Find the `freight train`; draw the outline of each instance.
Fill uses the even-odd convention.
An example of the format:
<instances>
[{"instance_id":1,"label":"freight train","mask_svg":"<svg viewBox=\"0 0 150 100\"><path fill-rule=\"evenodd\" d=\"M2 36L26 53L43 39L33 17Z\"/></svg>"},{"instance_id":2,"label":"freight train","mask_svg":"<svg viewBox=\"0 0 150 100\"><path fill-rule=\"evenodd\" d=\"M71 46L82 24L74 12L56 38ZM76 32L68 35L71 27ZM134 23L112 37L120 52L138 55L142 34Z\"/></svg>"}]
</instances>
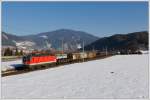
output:
<instances>
[{"instance_id":1,"label":"freight train","mask_svg":"<svg viewBox=\"0 0 150 100\"><path fill-rule=\"evenodd\" d=\"M98 53L96 52L77 52L79 53L75 53L61 54L63 53L57 54L49 54L45 53L45 54L40 53L30 54L23 56L23 65L27 68L33 69L37 69L43 67L49 67L56 66L58 65L71 63L84 61L91 60L93 59L102 57L107 56L105 52ZM109 53L108 55L110 55Z\"/></svg>"}]
</instances>

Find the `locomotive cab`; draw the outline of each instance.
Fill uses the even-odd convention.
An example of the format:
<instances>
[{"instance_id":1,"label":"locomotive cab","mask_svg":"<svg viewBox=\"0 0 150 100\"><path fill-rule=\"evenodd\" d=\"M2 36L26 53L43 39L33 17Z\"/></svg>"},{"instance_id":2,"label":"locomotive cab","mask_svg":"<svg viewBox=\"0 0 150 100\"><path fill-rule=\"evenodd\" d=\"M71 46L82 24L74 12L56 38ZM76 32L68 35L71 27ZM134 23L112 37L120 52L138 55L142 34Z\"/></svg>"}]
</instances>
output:
<instances>
[{"instance_id":1,"label":"locomotive cab","mask_svg":"<svg viewBox=\"0 0 150 100\"><path fill-rule=\"evenodd\" d=\"M32 56L30 55L25 55L27 56L23 56L22 61L24 65L26 65L28 61L29 62L30 61Z\"/></svg>"}]
</instances>

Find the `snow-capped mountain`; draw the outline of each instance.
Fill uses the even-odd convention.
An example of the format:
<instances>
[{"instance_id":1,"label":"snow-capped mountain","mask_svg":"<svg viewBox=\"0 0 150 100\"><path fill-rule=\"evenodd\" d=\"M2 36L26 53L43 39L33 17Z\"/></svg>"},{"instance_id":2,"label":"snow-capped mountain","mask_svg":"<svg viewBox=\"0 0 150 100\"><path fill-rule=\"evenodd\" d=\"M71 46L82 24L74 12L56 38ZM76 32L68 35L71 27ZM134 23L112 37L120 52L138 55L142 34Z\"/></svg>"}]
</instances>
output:
<instances>
[{"instance_id":1,"label":"snow-capped mountain","mask_svg":"<svg viewBox=\"0 0 150 100\"><path fill-rule=\"evenodd\" d=\"M31 47L34 46L36 43L29 41L23 41L19 42L16 42L16 46L21 49L33 48Z\"/></svg>"},{"instance_id":2,"label":"snow-capped mountain","mask_svg":"<svg viewBox=\"0 0 150 100\"><path fill-rule=\"evenodd\" d=\"M2 32L2 45L8 45L20 47L26 48L28 47L36 49L45 49L54 48L60 50L63 48L65 50L74 50L78 49L82 47L82 43L84 40L85 45L87 45L93 42L99 38L90 34L85 32L72 30L66 29L59 29L61 30L57 30L49 32L40 33L35 35L21 36L17 36L9 34Z\"/></svg>"}]
</instances>

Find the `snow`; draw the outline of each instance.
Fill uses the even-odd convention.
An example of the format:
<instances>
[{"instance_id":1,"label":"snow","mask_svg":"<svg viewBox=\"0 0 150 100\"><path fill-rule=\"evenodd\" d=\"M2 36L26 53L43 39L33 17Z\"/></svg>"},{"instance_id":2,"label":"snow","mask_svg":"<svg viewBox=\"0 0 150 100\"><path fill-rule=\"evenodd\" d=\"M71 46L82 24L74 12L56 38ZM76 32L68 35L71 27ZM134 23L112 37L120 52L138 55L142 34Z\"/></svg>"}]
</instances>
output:
<instances>
[{"instance_id":1,"label":"snow","mask_svg":"<svg viewBox=\"0 0 150 100\"><path fill-rule=\"evenodd\" d=\"M16 42L16 46L19 48L25 49L25 48L34 46L36 43L35 42L27 41L19 41L21 42Z\"/></svg>"},{"instance_id":2,"label":"snow","mask_svg":"<svg viewBox=\"0 0 150 100\"><path fill-rule=\"evenodd\" d=\"M48 39L48 36L44 35L41 35L43 36L39 36L45 39Z\"/></svg>"},{"instance_id":3,"label":"snow","mask_svg":"<svg viewBox=\"0 0 150 100\"><path fill-rule=\"evenodd\" d=\"M11 41L14 42L16 45L16 41L14 40Z\"/></svg>"},{"instance_id":4,"label":"snow","mask_svg":"<svg viewBox=\"0 0 150 100\"><path fill-rule=\"evenodd\" d=\"M97 60L81 63L77 63L49 69L45 70L36 71L18 75L3 77L2 78L2 98L57 98L135 98L133 99L142 98L148 98L148 57L147 53L142 55L119 55L111 57L105 59Z\"/></svg>"},{"instance_id":5,"label":"snow","mask_svg":"<svg viewBox=\"0 0 150 100\"><path fill-rule=\"evenodd\" d=\"M18 67L22 65L22 60L18 59L20 60L11 61L3 62L1 62L2 67L1 65L1 70L4 71L15 69L15 67Z\"/></svg>"},{"instance_id":6,"label":"snow","mask_svg":"<svg viewBox=\"0 0 150 100\"><path fill-rule=\"evenodd\" d=\"M148 54L150 52L146 50L141 50L139 51L143 53L141 54Z\"/></svg>"},{"instance_id":7,"label":"snow","mask_svg":"<svg viewBox=\"0 0 150 100\"><path fill-rule=\"evenodd\" d=\"M81 44L77 44L77 48L80 49L82 48Z\"/></svg>"},{"instance_id":8,"label":"snow","mask_svg":"<svg viewBox=\"0 0 150 100\"><path fill-rule=\"evenodd\" d=\"M47 40L46 43L47 48L51 48L51 45Z\"/></svg>"},{"instance_id":9,"label":"snow","mask_svg":"<svg viewBox=\"0 0 150 100\"><path fill-rule=\"evenodd\" d=\"M3 37L8 40L8 39L7 35L3 34L2 35Z\"/></svg>"}]
</instances>

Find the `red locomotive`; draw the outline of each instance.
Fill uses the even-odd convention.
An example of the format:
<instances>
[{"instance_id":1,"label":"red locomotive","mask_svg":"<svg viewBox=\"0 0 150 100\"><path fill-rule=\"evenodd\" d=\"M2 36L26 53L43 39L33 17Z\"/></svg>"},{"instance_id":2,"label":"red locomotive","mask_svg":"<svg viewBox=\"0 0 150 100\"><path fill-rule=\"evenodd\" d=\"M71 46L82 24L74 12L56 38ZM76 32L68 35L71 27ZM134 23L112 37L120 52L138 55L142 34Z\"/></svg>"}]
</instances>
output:
<instances>
[{"instance_id":1,"label":"red locomotive","mask_svg":"<svg viewBox=\"0 0 150 100\"><path fill-rule=\"evenodd\" d=\"M23 64L26 66L30 67L31 69L31 67L37 65L35 66L40 65L48 65L54 63L56 63L57 60L55 56L48 54L42 54L38 53L40 54L37 53L35 54L30 54L23 57Z\"/></svg>"}]
</instances>

